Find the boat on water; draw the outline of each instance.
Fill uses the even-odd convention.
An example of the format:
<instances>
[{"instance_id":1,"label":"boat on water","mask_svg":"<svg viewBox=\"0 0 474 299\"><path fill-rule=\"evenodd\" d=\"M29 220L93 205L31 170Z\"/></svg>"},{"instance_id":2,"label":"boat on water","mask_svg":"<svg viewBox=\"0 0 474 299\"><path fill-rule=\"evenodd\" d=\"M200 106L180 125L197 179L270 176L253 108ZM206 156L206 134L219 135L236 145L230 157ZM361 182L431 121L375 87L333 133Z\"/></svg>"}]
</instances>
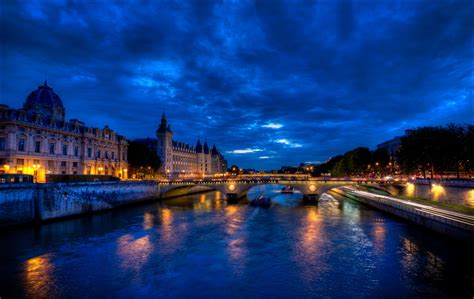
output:
<instances>
[{"instance_id":1,"label":"boat on water","mask_svg":"<svg viewBox=\"0 0 474 299\"><path fill-rule=\"evenodd\" d=\"M250 203L251 206L270 207L272 204L272 203L271 199L262 195L261 195L255 199L253 199Z\"/></svg>"},{"instance_id":2,"label":"boat on water","mask_svg":"<svg viewBox=\"0 0 474 299\"><path fill-rule=\"evenodd\" d=\"M294 188L291 186L286 186L282 188L281 193L289 194L293 194L294 192Z\"/></svg>"}]
</instances>

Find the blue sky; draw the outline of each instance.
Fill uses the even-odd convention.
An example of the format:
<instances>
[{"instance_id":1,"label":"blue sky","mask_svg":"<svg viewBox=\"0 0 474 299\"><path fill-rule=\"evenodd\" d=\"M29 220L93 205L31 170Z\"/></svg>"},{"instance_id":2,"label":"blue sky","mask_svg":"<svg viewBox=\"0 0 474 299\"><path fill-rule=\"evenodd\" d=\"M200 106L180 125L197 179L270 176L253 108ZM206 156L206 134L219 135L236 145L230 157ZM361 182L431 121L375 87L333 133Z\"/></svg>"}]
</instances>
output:
<instances>
[{"instance_id":1,"label":"blue sky","mask_svg":"<svg viewBox=\"0 0 474 299\"><path fill-rule=\"evenodd\" d=\"M267 169L313 161L320 161L358 146L369 147L403 133L405 129L425 125L443 125L449 122L474 124L473 89L474 1L203 1L154 1L106 1L74 3L59 1L8 1L1 4L0 102L19 109L27 95L46 78L65 103L67 119L79 118L91 126L102 127L106 124L130 138L153 137L164 110L177 140L194 144L199 137L217 145L231 163L244 167Z\"/></svg>"}]
</instances>

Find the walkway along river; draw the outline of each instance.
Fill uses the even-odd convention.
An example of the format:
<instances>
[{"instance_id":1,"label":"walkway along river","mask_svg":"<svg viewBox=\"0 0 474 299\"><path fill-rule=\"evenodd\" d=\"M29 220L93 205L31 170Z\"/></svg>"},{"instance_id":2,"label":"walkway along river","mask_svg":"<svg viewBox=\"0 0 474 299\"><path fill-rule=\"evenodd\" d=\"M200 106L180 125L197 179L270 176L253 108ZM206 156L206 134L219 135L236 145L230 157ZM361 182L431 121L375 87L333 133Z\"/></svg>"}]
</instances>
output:
<instances>
[{"instance_id":1,"label":"walkway along river","mask_svg":"<svg viewBox=\"0 0 474 299\"><path fill-rule=\"evenodd\" d=\"M300 194L284 195L276 193L283 186L260 186L248 193L251 197L263 193L273 197L275 205L268 209L252 208L244 201L230 206L219 192L212 192L105 212L91 216L50 223L37 227L23 227L0 232L0 297L69 297L73 298L94 297L120 298L143 297L171 298L207 297L234 298L251 297L295 298L327 296L336 297L389 297L424 296L473 298L474 260L472 249L462 244L350 200L323 195L317 205L304 205L300 200Z\"/></svg>"}]
</instances>

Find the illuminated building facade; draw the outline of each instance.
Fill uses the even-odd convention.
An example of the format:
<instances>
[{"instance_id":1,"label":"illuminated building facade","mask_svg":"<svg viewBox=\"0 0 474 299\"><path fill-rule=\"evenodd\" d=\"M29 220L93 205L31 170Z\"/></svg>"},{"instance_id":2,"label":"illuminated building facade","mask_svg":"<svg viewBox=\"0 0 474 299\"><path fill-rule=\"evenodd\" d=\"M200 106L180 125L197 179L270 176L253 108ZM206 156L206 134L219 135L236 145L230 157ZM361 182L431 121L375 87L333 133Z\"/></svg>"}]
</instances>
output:
<instances>
[{"instance_id":1,"label":"illuminated building facade","mask_svg":"<svg viewBox=\"0 0 474 299\"><path fill-rule=\"evenodd\" d=\"M127 152L128 144L124 136L119 135L107 126L102 129L86 127L84 123L76 119L65 121L65 109L60 98L46 82L28 96L22 109L14 109L4 105L0 105L0 173L20 173L34 175L38 182L44 182L47 174L99 174L112 175L122 178L127 178Z\"/></svg>"},{"instance_id":2,"label":"illuminated building facade","mask_svg":"<svg viewBox=\"0 0 474 299\"><path fill-rule=\"evenodd\" d=\"M184 143L173 140L173 134L164 114L163 114L159 128L156 132L157 138L157 142L156 151L162 162L161 173L172 176L205 176L223 173L227 172L227 162L222 154L217 149L215 145L210 149L206 141L203 145L198 139L196 146L192 146Z\"/></svg>"}]
</instances>

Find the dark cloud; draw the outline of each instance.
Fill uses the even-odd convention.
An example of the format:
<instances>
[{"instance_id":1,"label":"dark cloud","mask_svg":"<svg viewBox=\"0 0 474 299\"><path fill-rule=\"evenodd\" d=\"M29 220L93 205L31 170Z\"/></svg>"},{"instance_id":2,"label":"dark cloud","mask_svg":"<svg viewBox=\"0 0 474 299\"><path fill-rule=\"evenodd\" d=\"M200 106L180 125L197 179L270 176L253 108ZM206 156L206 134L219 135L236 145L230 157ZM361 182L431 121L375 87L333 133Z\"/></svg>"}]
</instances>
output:
<instances>
[{"instance_id":1,"label":"dark cloud","mask_svg":"<svg viewBox=\"0 0 474 299\"><path fill-rule=\"evenodd\" d=\"M108 125L131 138L153 136L162 111L166 111L177 139L192 143L199 137L215 142L232 162L247 167L268 168L308 161L318 161L360 145L374 147L377 143L403 133L406 128L422 125L440 125L448 122L473 123L474 111L472 95L473 79L474 5L472 1L249 1L230 3L211 1L171 2L93 2L25 1L2 3L0 23L0 89L0 102L19 108L26 97L45 77L65 102L68 118L80 118L93 127ZM246 150L247 154L231 154L235 150Z\"/></svg>"}]
</instances>

